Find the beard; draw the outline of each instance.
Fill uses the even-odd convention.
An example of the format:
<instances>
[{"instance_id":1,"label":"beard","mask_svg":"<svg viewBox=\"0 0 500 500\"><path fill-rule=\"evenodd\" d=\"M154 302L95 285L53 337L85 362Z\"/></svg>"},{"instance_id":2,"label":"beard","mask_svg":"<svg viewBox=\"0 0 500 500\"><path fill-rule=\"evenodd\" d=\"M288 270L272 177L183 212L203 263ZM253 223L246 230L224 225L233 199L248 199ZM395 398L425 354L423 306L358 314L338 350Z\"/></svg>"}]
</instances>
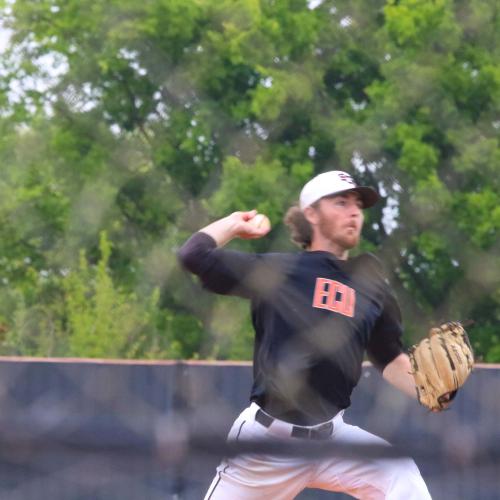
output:
<instances>
[{"instance_id":1,"label":"beard","mask_svg":"<svg viewBox=\"0 0 500 500\"><path fill-rule=\"evenodd\" d=\"M358 245L360 240L360 232L358 229L354 230L339 226L337 221L331 218L328 218L321 213L318 224L318 229L322 237L341 247L346 250L350 250Z\"/></svg>"}]
</instances>

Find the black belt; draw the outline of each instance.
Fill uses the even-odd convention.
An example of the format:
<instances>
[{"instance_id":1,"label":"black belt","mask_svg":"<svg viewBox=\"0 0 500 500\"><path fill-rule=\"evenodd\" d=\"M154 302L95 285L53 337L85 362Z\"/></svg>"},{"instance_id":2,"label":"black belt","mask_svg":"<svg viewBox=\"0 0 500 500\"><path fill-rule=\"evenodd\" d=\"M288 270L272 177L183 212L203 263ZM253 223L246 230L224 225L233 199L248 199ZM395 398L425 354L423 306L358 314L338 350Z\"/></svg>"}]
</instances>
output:
<instances>
[{"instance_id":1,"label":"black belt","mask_svg":"<svg viewBox=\"0 0 500 500\"><path fill-rule=\"evenodd\" d=\"M302 427L304 426L293 425L291 433L292 437L307 439L323 439L331 436L333 431L333 422L330 421L315 427ZM256 421L268 429L276 419L260 409L256 412L255 421Z\"/></svg>"}]
</instances>

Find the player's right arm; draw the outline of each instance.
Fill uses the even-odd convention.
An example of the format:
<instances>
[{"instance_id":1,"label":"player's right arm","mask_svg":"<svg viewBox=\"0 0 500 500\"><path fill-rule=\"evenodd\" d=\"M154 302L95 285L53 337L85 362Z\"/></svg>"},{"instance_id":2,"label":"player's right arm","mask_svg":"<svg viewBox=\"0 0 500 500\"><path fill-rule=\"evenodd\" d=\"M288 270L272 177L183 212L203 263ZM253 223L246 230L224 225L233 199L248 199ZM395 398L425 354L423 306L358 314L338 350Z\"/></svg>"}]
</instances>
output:
<instances>
[{"instance_id":1,"label":"player's right arm","mask_svg":"<svg viewBox=\"0 0 500 500\"><path fill-rule=\"evenodd\" d=\"M262 256L224 249L220 248L236 237L246 239L263 237L270 230L267 228L260 228L249 222L258 213L254 210L246 212L235 212L206 226L189 238L179 250L178 257L184 268L198 276L204 287L216 293L237 295L250 298L259 290L259 276L264 266Z\"/></svg>"},{"instance_id":2,"label":"player's right arm","mask_svg":"<svg viewBox=\"0 0 500 500\"><path fill-rule=\"evenodd\" d=\"M233 239L237 237L244 239L254 239L263 237L269 232L270 228L264 226L258 227L252 224L251 221L257 214L256 210L241 212L235 212L210 224L199 231L211 236L219 247L223 246Z\"/></svg>"}]
</instances>

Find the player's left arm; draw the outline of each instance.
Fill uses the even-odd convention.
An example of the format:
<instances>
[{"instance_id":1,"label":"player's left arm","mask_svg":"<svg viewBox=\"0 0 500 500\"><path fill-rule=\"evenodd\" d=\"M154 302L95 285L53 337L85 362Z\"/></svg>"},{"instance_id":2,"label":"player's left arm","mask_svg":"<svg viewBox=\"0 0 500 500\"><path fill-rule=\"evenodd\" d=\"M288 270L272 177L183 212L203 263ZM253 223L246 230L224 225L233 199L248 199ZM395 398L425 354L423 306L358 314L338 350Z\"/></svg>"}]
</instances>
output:
<instances>
[{"instance_id":1,"label":"player's left arm","mask_svg":"<svg viewBox=\"0 0 500 500\"><path fill-rule=\"evenodd\" d=\"M384 295L382 311L374 326L367 348L368 358L381 373L385 380L412 399L418 399L418 395L410 359L406 353L402 341L402 335L403 331L400 307L386 277L382 266L379 260L370 254L366 259L366 263L372 265L367 269L371 271L368 275L376 282L380 283L384 291Z\"/></svg>"},{"instance_id":2,"label":"player's left arm","mask_svg":"<svg viewBox=\"0 0 500 500\"><path fill-rule=\"evenodd\" d=\"M402 353L397 356L389 363L385 367L382 372L383 378L392 385L407 395L414 399L417 399L417 393L413 375L411 374L412 370L410 360L407 354Z\"/></svg>"}]
</instances>

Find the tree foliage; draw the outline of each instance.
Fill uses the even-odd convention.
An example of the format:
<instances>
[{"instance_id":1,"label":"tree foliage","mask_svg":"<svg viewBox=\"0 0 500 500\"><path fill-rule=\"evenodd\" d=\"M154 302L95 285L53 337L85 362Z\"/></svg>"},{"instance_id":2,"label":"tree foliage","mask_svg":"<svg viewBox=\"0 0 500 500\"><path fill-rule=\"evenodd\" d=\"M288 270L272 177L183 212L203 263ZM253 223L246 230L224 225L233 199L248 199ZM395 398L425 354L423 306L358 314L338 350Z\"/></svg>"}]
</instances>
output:
<instances>
[{"instance_id":1,"label":"tree foliage","mask_svg":"<svg viewBox=\"0 0 500 500\"><path fill-rule=\"evenodd\" d=\"M210 220L234 210L255 208L269 214L275 228L266 240L233 243L238 247L258 251L292 248L280 219L304 183L313 174L335 167L351 171L359 181L377 185L385 201L367 214L362 248L377 252L384 261L403 308L408 344L423 335L427 323L451 319L475 319L471 334L478 355L487 361L500 361L498 326L500 319L500 12L496 0L365 0L309 2L302 0L110 0L27 1L0 1L3 23L12 36L0 62L0 292L1 352L40 355L250 358L252 334L246 305L237 300L210 296L178 268L174 252L190 234Z\"/></svg>"}]
</instances>

